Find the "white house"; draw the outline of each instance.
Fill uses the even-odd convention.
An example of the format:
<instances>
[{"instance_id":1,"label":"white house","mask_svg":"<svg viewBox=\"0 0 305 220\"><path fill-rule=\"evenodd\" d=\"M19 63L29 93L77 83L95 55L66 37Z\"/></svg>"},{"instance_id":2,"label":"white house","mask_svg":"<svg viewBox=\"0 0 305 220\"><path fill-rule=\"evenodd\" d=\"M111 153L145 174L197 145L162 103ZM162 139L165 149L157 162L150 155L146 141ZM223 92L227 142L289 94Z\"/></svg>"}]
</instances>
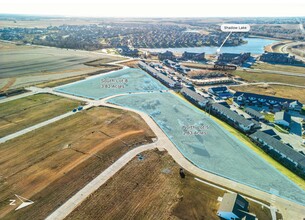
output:
<instances>
[{"instance_id":1,"label":"white house","mask_svg":"<svg viewBox=\"0 0 305 220\"><path fill-rule=\"evenodd\" d=\"M280 125L287 127L290 127L291 119L290 113L289 115L288 113L284 111L282 112L276 112L275 115L274 119L274 123Z\"/></svg>"}]
</instances>

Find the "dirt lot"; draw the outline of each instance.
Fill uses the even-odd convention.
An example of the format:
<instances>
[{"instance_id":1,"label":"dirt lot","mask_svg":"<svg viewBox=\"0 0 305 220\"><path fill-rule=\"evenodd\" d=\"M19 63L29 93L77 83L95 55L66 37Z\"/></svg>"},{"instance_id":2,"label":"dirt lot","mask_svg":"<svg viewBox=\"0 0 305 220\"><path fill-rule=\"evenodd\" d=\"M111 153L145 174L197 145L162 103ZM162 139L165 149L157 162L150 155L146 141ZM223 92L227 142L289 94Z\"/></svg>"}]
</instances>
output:
<instances>
[{"instance_id":1,"label":"dirt lot","mask_svg":"<svg viewBox=\"0 0 305 220\"><path fill-rule=\"evenodd\" d=\"M70 197L127 151L136 146L148 143L155 137L153 133L139 116L133 113L115 109L98 107L84 111L42 128L0 145L0 193L1 197L0 204L0 219L43 219L49 213ZM14 206L9 206L9 199L14 199L14 193L36 202L32 205L19 211L13 212Z\"/></svg>"},{"instance_id":2,"label":"dirt lot","mask_svg":"<svg viewBox=\"0 0 305 220\"><path fill-rule=\"evenodd\" d=\"M298 99L301 103L305 103L305 89L303 88L298 88L289 86L275 85L249 85L245 86L237 86L231 87L231 89L237 91L255 93L280 97L292 99Z\"/></svg>"},{"instance_id":3,"label":"dirt lot","mask_svg":"<svg viewBox=\"0 0 305 220\"><path fill-rule=\"evenodd\" d=\"M10 43L0 42L0 43L1 52L0 57L0 79L3 80L16 79L15 82L6 89L13 89L53 80L93 73L106 68L105 66L97 67L90 66L83 64L94 60L99 60L99 62L108 63L123 59L121 57L117 57L85 51L71 50L47 47L22 45L18 46ZM2 88L8 84L4 85L0 85Z\"/></svg>"},{"instance_id":4,"label":"dirt lot","mask_svg":"<svg viewBox=\"0 0 305 220\"><path fill-rule=\"evenodd\" d=\"M80 105L80 102L68 99L53 95L47 94L37 94L34 95L11 101L0 104L0 137L2 137L15 132L26 128L36 124L73 110L76 107Z\"/></svg>"},{"instance_id":5,"label":"dirt lot","mask_svg":"<svg viewBox=\"0 0 305 220\"><path fill-rule=\"evenodd\" d=\"M247 71L237 70L235 71L230 71L230 75L231 74L235 76L238 76L245 80L245 81L252 82L275 82L286 83L291 84L304 86L305 84L305 77L290 76L278 74L273 74L261 72L262 73L252 72L251 70Z\"/></svg>"},{"instance_id":6,"label":"dirt lot","mask_svg":"<svg viewBox=\"0 0 305 220\"><path fill-rule=\"evenodd\" d=\"M186 173L186 179L181 179L179 175L179 167L167 153L155 150L142 153L143 160L135 158L105 184L101 187L85 201L73 212L65 219L97 219L101 216L105 219L196 219L219 220L216 214L219 204L217 198L224 195L224 191L207 185L194 179L193 175ZM259 219L267 220L271 219L270 212L266 209L262 210L260 205L250 203L251 211L256 212Z\"/></svg>"}]
</instances>

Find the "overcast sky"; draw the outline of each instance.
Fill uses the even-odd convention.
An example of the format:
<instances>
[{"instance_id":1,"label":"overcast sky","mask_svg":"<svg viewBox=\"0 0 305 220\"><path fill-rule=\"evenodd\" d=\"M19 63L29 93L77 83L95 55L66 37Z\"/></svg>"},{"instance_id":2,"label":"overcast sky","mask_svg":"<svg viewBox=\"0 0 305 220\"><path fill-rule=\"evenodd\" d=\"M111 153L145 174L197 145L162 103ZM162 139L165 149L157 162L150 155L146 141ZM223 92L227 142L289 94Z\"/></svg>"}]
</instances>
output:
<instances>
[{"instance_id":1,"label":"overcast sky","mask_svg":"<svg viewBox=\"0 0 305 220\"><path fill-rule=\"evenodd\" d=\"M232 16L236 17L243 16L266 16L270 17L279 16L305 16L305 0L0 0L0 13L28 14L39 15L55 15L78 16L103 17L221 17Z\"/></svg>"}]
</instances>

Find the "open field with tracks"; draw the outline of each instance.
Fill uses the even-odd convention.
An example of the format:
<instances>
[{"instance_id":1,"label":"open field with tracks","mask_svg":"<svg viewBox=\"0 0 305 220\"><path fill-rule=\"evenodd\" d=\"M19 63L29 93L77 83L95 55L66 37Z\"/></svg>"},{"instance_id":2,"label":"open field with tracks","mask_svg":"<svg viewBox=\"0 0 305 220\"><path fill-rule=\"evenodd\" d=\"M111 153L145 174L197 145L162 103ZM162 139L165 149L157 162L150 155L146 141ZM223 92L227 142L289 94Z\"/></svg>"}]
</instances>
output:
<instances>
[{"instance_id":1,"label":"open field with tracks","mask_svg":"<svg viewBox=\"0 0 305 220\"><path fill-rule=\"evenodd\" d=\"M219 220L216 214L219 204L217 198L222 197L225 191L218 189L195 180L193 175L186 173L186 179L181 179L179 175L179 167L167 153L155 150L142 153L143 160L140 160L136 157L105 184L94 193L69 215L66 219L84 219L89 220L98 219L101 215L105 219L198 219ZM271 219L270 212L267 208L262 209L260 205L251 202L250 207L250 211L256 213L258 218L267 220Z\"/></svg>"},{"instance_id":2,"label":"open field with tracks","mask_svg":"<svg viewBox=\"0 0 305 220\"><path fill-rule=\"evenodd\" d=\"M273 64L265 63L259 62L261 63L256 63L250 68L255 69L270 70L279 71L288 72L297 73L301 73L305 74L305 67L298 66L284 65Z\"/></svg>"},{"instance_id":3,"label":"open field with tracks","mask_svg":"<svg viewBox=\"0 0 305 220\"><path fill-rule=\"evenodd\" d=\"M69 77L73 77L86 74L96 73L105 69L109 71L116 67L104 66L96 67L85 65L85 63L95 60L99 60L99 62L107 63L122 60L121 57L110 56L98 53L83 51L79 51L55 48L35 46L30 46L22 45L18 46L14 44L0 41L1 52L0 57L0 78L2 82L0 90L7 85L10 86L5 90L9 89L26 86ZM14 79L14 83L9 84L11 79Z\"/></svg>"},{"instance_id":4,"label":"open field with tracks","mask_svg":"<svg viewBox=\"0 0 305 220\"><path fill-rule=\"evenodd\" d=\"M80 105L80 102L68 99L53 95L47 94L37 94L34 95L11 101L0 104L0 137L2 137L47 120L72 110L76 107Z\"/></svg>"},{"instance_id":5,"label":"open field with tracks","mask_svg":"<svg viewBox=\"0 0 305 220\"><path fill-rule=\"evenodd\" d=\"M235 70L237 71L230 71L230 75L231 74L235 76L238 76L243 79L249 82L275 82L291 84L304 86L305 84L305 77L294 76L290 76L286 75L276 74L264 72L263 71L259 73L258 72L254 72L250 70L245 71L239 70Z\"/></svg>"},{"instance_id":6,"label":"open field with tracks","mask_svg":"<svg viewBox=\"0 0 305 220\"><path fill-rule=\"evenodd\" d=\"M136 114L116 109L100 107L96 107L76 114L47 126L26 134L0 145L0 193L1 197L0 204L0 219L44 219L51 211L55 209L115 161L122 155L134 147L151 142L155 136L142 119ZM35 203L18 211L12 210L17 207L8 205L9 199L14 199L14 193L31 200Z\"/></svg>"}]
</instances>

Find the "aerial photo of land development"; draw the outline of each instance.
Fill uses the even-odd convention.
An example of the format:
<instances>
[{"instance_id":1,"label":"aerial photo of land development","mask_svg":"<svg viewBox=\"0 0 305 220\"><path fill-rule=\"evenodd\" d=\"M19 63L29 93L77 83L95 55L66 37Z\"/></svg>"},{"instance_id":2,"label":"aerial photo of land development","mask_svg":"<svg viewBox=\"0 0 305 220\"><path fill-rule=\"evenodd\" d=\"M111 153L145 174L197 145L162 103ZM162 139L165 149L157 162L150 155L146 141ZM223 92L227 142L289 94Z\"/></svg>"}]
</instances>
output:
<instances>
[{"instance_id":1,"label":"aerial photo of land development","mask_svg":"<svg viewBox=\"0 0 305 220\"><path fill-rule=\"evenodd\" d=\"M209 14L195 8L205 6L192 0L187 4L182 1L175 5L159 1L147 3L132 1L128 4L122 1L104 4L91 0L85 3L78 1L71 7L66 0L41 4L31 0L26 3L18 0L0 4L0 219L9 220L99 220L144 219L159 220L168 219L179 220L305 220L305 17L301 15L305 10L305 4L294 0L288 4L281 2L274 12L273 16L265 16L269 9L262 9L261 14L255 14L262 1L251 3L254 11L245 13L213 14L214 3L205 5L212 10ZM244 7L240 0L233 0L235 7ZM220 0L227 10L233 5ZM192 5L192 13L186 13L188 5ZM105 14L99 14L103 5ZM168 12L164 7L173 7ZM293 14L287 13L293 9Z\"/></svg>"}]
</instances>

